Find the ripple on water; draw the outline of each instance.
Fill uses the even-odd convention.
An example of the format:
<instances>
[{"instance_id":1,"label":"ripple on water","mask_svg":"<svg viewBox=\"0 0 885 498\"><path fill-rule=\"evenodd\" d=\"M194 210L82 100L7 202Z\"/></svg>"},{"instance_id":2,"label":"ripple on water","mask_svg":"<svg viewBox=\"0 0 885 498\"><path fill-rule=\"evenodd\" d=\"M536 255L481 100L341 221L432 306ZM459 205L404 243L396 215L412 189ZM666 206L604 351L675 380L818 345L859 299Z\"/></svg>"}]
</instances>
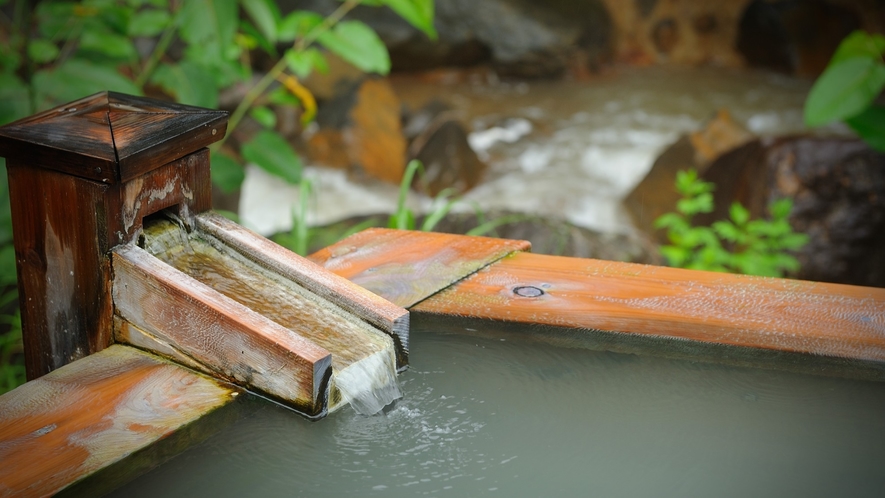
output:
<instances>
[{"instance_id":1,"label":"ripple on water","mask_svg":"<svg viewBox=\"0 0 885 498\"><path fill-rule=\"evenodd\" d=\"M876 496L885 481L877 462L885 461L882 438L885 415L885 385L823 378L788 373L555 347L509 339L491 339L413 331L411 369L401 377L404 397L382 415L367 418L347 409L312 423L272 404L120 491L128 496L184 496L198 488L201 494L323 496L473 496L496 492L504 496L544 496L554 489L561 495L585 495L589 489L602 496L719 496L725 487L740 496L828 496L850 488L855 496Z\"/></svg>"}]
</instances>

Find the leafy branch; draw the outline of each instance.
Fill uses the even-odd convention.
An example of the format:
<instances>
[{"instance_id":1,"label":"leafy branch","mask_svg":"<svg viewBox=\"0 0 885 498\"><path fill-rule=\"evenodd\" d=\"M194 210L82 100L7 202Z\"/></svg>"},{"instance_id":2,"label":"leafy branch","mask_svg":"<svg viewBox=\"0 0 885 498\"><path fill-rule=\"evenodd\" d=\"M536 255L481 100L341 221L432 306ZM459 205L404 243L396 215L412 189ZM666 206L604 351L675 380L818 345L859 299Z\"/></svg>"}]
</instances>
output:
<instances>
[{"instance_id":1,"label":"leafy branch","mask_svg":"<svg viewBox=\"0 0 885 498\"><path fill-rule=\"evenodd\" d=\"M803 247L808 241L808 235L793 232L788 220L792 207L792 200L785 198L774 202L769 208L772 220L751 220L749 211L739 203L733 203L729 211L729 219L715 222L710 226L693 226L692 219L695 215L713 212L713 183L700 180L695 169L677 172L676 189L683 197L677 202L676 211L664 214L655 221L655 228L666 229L670 244L661 247L661 252L672 267L779 277L799 270L799 262L789 253Z\"/></svg>"}]
</instances>

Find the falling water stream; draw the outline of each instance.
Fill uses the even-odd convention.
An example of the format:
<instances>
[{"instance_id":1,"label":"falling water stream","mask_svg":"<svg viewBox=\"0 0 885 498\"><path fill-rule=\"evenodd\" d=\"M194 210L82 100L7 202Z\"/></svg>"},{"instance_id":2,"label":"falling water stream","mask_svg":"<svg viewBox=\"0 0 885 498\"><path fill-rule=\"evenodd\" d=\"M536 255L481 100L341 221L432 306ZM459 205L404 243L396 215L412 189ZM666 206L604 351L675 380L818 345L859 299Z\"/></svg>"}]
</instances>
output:
<instances>
[{"instance_id":1,"label":"falling water stream","mask_svg":"<svg viewBox=\"0 0 885 498\"><path fill-rule=\"evenodd\" d=\"M549 346L504 335L478 337L468 328L457 334L439 334L424 325L412 331L411 369L400 376L404 397L382 415L360 416L348 408L313 423L271 403L114 493L119 497L266 496L340 497L345 496L464 496L785 497L879 497L885 486L885 384Z\"/></svg>"},{"instance_id":2,"label":"falling water stream","mask_svg":"<svg viewBox=\"0 0 885 498\"><path fill-rule=\"evenodd\" d=\"M405 105L415 110L434 98L446 102L471 132L471 143L490 166L482 183L466 195L464 200L486 210L501 209L566 219L578 225L606 232L628 232L632 227L620 200L642 179L659 153L682 134L699 129L719 109L728 109L735 121L759 136L803 132L802 107L811 82L772 74L712 68L673 67L621 68L585 81L498 82L479 76L449 83L412 78L394 78L394 87ZM397 196L396 187L378 182L352 183L341 170L311 167L306 173L314 182L315 197L308 221L321 225L351 216L394 211ZM255 169L250 169L241 198L242 222L264 234L289 229L298 191ZM414 196L415 208L428 207L430 200Z\"/></svg>"}]
</instances>

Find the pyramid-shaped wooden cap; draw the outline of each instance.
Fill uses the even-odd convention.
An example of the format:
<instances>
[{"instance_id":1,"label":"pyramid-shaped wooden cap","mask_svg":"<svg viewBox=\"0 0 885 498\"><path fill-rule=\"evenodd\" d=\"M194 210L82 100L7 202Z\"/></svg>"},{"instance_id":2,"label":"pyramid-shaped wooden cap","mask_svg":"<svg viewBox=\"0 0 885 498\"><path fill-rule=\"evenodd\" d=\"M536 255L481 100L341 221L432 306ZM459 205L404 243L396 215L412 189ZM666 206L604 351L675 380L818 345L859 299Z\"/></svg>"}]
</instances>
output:
<instances>
[{"instance_id":1,"label":"pyramid-shaped wooden cap","mask_svg":"<svg viewBox=\"0 0 885 498\"><path fill-rule=\"evenodd\" d=\"M222 138L226 131L228 115L226 111L212 110L112 92L102 92L0 127L0 155L23 165L51 169L93 180L109 183L124 182L198 150Z\"/></svg>"}]
</instances>

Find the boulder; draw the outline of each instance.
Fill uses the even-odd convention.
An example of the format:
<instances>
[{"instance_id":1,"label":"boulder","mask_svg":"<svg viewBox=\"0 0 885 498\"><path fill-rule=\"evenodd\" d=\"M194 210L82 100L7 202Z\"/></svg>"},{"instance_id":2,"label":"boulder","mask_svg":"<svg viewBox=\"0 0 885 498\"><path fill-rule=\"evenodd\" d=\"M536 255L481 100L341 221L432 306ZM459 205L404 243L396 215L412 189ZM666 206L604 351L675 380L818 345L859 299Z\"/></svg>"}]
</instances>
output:
<instances>
[{"instance_id":1,"label":"boulder","mask_svg":"<svg viewBox=\"0 0 885 498\"><path fill-rule=\"evenodd\" d=\"M309 157L313 163L333 167L344 168L357 175L365 175L393 183L399 183L405 169L406 151L406 140L402 131L400 103L388 81L382 78L368 77L350 85L342 85L333 97L320 103L316 119L318 127L307 139Z\"/></svg>"},{"instance_id":2,"label":"boulder","mask_svg":"<svg viewBox=\"0 0 885 498\"><path fill-rule=\"evenodd\" d=\"M750 66L765 68L785 73L807 76L815 76L823 70L842 39L854 30L862 27L858 2L842 2L846 6L821 0L790 0L774 1L754 0L748 4L740 19L736 43L736 47ZM862 9L869 11L873 8Z\"/></svg>"},{"instance_id":3,"label":"boulder","mask_svg":"<svg viewBox=\"0 0 885 498\"><path fill-rule=\"evenodd\" d=\"M432 101L423 108L411 114L406 121L405 132L410 141L409 156L422 162L425 172L415 179L414 186L432 197L447 188L453 188L460 195L478 184L487 168L486 164L478 156L469 144L467 131L448 106L437 101Z\"/></svg>"},{"instance_id":4,"label":"boulder","mask_svg":"<svg viewBox=\"0 0 885 498\"><path fill-rule=\"evenodd\" d=\"M693 168L702 174L714 161L721 160L726 164L743 163L741 159L746 152L738 147L754 139L753 135L733 120L727 110L721 109L700 130L683 136L665 150L655 161L649 172L645 177L623 201L633 219L634 225L648 233L655 233L654 222L659 216L674 210L679 196L674 186L677 171ZM666 235L659 231L657 235L659 242L666 242Z\"/></svg>"},{"instance_id":5,"label":"boulder","mask_svg":"<svg viewBox=\"0 0 885 498\"><path fill-rule=\"evenodd\" d=\"M704 180L716 182L715 211L709 215L697 218L697 222L706 224L726 217L729 205L736 200L747 207L753 217L767 217L767 205L786 196L795 200L789 220L794 230L810 235L810 242L796 255L802 266L797 278L819 281L885 287L885 154L875 152L858 139L796 136L754 142L743 147L745 155L741 161L715 163L703 174Z\"/></svg>"}]
</instances>

